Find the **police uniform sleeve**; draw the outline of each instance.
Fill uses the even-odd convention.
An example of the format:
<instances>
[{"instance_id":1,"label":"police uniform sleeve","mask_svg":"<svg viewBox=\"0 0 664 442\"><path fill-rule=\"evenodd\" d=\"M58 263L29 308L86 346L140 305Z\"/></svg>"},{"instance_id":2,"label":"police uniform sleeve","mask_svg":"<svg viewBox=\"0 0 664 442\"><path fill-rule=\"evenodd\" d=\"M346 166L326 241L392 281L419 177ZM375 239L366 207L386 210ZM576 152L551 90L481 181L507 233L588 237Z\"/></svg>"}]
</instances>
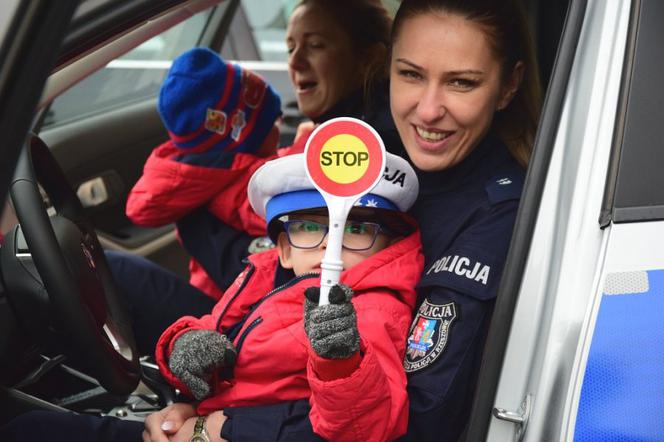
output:
<instances>
[{"instance_id":1,"label":"police uniform sleeve","mask_svg":"<svg viewBox=\"0 0 664 442\"><path fill-rule=\"evenodd\" d=\"M410 406L408 433L406 440L422 442L431 441L456 441L463 430L471 408L476 377L479 368L484 341L493 306L493 300L482 300L448 289L439 287L428 290L425 301L434 308L441 307L445 311L446 318L437 326L438 340L433 344L439 347L427 355L433 357L417 369L408 373L408 391ZM409 355L413 353L412 343L413 333L411 330L404 366L409 366ZM417 322L423 318L418 314L413 325L417 328Z\"/></svg>"},{"instance_id":2,"label":"police uniform sleeve","mask_svg":"<svg viewBox=\"0 0 664 442\"><path fill-rule=\"evenodd\" d=\"M204 207L202 207L185 216L176 223L181 241L185 249L203 268L207 274L215 283L220 290L225 291L246 266L244 259L249 255L249 246L252 241L253 237L240 230L234 228L217 218Z\"/></svg>"},{"instance_id":3,"label":"police uniform sleeve","mask_svg":"<svg viewBox=\"0 0 664 442\"><path fill-rule=\"evenodd\" d=\"M468 228L458 235L451 245L427 262L418 289L422 301L416 311L407 340L404 367L408 375L408 389L410 404L408 440L419 441L456 441L463 430L471 408L475 384L487 331L515 219L518 200L508 200L488 207L474 218Z\"/></svg>"}]
</instances>

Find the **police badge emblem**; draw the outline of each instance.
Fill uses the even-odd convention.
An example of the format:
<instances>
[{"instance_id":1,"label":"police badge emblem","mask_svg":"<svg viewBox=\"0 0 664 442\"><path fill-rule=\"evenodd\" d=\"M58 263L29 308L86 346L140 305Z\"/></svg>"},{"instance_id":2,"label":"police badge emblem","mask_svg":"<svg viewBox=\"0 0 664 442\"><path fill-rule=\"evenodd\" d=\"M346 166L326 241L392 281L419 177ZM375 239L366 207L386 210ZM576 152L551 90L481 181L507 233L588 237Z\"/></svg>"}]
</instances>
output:
<instances>
[{"instance_id":1,"label":"police badge emblem","mask_svg":"<svg viewBox=\"0 0 664 442\"><path fill-rule=\"evenodd\" d=\"M404 368L406 372L413 372L428 366L440 356L445 348L449 337L450 326L457 316L455 303L451 302L441 305L429 303L426 299L420 307L411 327L407 341L406 354L404 361Z\"/></svg>"}]
</instances>

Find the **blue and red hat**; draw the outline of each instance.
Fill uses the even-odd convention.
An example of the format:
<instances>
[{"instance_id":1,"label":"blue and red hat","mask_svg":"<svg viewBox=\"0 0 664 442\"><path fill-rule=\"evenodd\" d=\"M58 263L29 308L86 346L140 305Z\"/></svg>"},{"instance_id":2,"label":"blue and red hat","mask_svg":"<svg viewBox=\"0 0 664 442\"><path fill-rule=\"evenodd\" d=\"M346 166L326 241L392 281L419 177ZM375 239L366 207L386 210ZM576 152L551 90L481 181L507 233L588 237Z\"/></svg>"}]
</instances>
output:
<instances>
[{"instance_id":1,"label":"blue and red hat","mask_svg":"<svg viewBox=\"0 0 664 442\"><path fill-rule=\"evenodd\" d=\"M161 87L158 103L158 111L174 145L190 153L231 151L238 152L256 152L272 129L281 112L281 100L276 91L259 76L234 64L225 62L218 54L206 48L194 48L184 53L175 59Z\"/></svg>"}]
</instances>

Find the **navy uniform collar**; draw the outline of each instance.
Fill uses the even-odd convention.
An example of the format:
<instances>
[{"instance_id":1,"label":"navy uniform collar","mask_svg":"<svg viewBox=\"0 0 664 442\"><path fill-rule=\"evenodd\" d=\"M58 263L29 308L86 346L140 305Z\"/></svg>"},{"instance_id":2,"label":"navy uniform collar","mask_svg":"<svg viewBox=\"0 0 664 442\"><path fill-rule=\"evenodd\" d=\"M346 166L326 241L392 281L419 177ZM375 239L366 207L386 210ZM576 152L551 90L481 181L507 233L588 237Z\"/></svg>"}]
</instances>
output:
<instances>
[{"instance_id":1,"label":"navy uniform collar","mask_svg":"<svg viewBox=\"0 0 664 442\"><path fill-rule=\"evenodd\" d=\"M494 167L490 164L495 162L497 156L509 155L504 145L495 137L489 133L480 143L461 163L449 169L441 171L427 172L414 168L419 179L420 191L420 195L431 195L451 190L455 188L463 186L467 179L472 178L476 171L484 166Z\"/></svg>"}]
</instances>

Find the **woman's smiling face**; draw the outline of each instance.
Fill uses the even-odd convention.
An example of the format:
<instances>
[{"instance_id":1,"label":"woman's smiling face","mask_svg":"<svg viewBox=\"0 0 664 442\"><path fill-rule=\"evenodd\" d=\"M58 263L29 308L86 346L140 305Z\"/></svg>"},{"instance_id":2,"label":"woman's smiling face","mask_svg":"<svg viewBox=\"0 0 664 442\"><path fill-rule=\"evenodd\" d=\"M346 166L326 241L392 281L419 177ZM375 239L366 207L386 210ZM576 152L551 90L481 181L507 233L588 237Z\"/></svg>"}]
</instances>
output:
<instances>
[{"instance_id":1,"label":"woman's smiling face","mask_svg":"<svg viewBox=\"0 0 664 442\"><path fill-rule=\"evenodd\" d=\"M479 143L489 130L495 112L508 104L513 91L505 92L501 82L501 64L492 52L485 33L479 25L457 15L439 12L416 15L405 20L393 44L390 69L390 98L392 114L406 151L417 168L424 171L438 171L452 167L465 159Z\"/></svg>"},{"instance_id":2,"label":"woman's smiling face","mask_svg":"<svg viewBox=\"0 0 664 442\"><path fill-rule=\"evenodd\" d=\"M315 118L325 113L341 100L347 97L361 85L362 64L350 38L326 11L317 2L299 6L295 9L289 21L286 38L289 55L288 68L291 81L295 87L297 103L301 112L308 117Z\"/></svg>"}]
</instances>

